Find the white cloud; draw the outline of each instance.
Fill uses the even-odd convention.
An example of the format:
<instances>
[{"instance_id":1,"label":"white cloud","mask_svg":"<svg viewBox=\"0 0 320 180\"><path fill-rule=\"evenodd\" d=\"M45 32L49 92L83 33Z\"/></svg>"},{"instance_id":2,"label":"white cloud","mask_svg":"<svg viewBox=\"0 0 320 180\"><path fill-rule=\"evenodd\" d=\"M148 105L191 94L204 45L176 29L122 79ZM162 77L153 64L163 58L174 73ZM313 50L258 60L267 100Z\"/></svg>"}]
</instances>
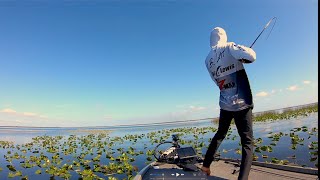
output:
<instances>
[{"instance_id":1,"label":"white cloud","mask_svg":"<svg viewBox=\"0 0 320 180\"><path fill-rule=\"evenodd\" d=\"M49 117L44 115L39 115L39 117L43 119L47 119Z\"/></svg>"},{"instance_id":2,"label":"white cloud","mask_svg":"<svg viewBox=\"0 0 320 180\"><path fill-rule=\"evenodd\" d=\"M18 113L14 110L9 108L6 108L0 111L0 112L7 113L14 113L12 114Z\"/></svg>"},{"instance_id":3,"label":"white cloud","mask_svg":"<svg viewBox=\"0 0 320 180\"><path fill-rule=\"evenodd\" d=\"M205 110L207 108L203 107L198 106L200 107L194 106L189 106L189 108L192 112L197 111Z\"/></svg>"},{"instance_id":4,"label":"white cloud","mask_svg":"<svg viewBox=\"0 0 320 180\"><path fill-rule=\"evenodd\" d=\"M267 92L263 91L258 93L257 92L256 96L261 97L265 97L269 95Z\"/></svg>"},{"instance_id":5,"label":"white cloud","mask_svg":"<svg viewBox=\"0 0 320 180\"><path fill-rule=\"evenodd\" d=\"M208 107L195 105L178 105L174 107L179 108L175 111L164 113L159 114L136 117L132 117L128 118L124 121L125 120L118 120L114 119L110 121L107 122L114 125L125 124L138 124L143 123L141 124L148 123L171 122L178 121L207 118L208 117L207 113L208 114L207 110L210 110ZM210 111L210 116L214 116L212 115L211 114L212 112ZM214 110L214 108L211 109Z\"/></svg>"},{"instance_id":6,"label":"white cloud","mask_svg":"<svg viewBox=\"0 0 320 180\"><path fill-rule=\"evenodd\" d=\"M182 113L180 112L186 113L195 112L202 111L207 109L207 107L200 106L194 105L177 105L174 107L181 109L181 110L176 113Z\"/></svg>"},{"instance_id":7,"label":"white cloud","mask_svg":"<svg viewBox=\"0 0 320 180\"><path fill-rule=\"evenodd\" d=\"M294 91L298 89L298 86L297 85L294 85L289 87L288 86L287 90L292 91Z\"/></svg>"},{"instance_id":8,"label":"white cloud","mask_svg":"<svg viewBox=\"0 0 320 180\"><path fill-rule=\"evenodd\" d=\"M20 112L13 109L6 108L1 110L0 111L0 126L25 126L46 127L68 127L81 126L83 125L70 119L63 118L59 117L51 118L45 115L32 112Z\"/></svg>"},{"instance_id":9,"label":"white cloud","mask_svg":"<svg viewBox=\"0 0 320 180\"><path fill-rule=\"evenodd\" d=\"M26 116L30 116L34 117L38 115L36 113L28 112L23 112L22 115Z\"/></svg>"},{"instance_id":10,"label":"white cloud","mask_svg":"<svg viewBox=\"0 0 320 180\"><path fill-rule=\"evenodd\" d=\"M0 112L8 115L12 115L20 117L34 117L42 119L44 119L48 118L47 116L36 114L38 113L28 112L17 112L16 110L8 108L4 108L6 109L2 109Z\"/></svg>"},{"instance_id":11,"label":"white cloud","mask_svg":"<svg viewBox=\"0 0 320 180\"><path fill-rule=\"evenodd\" d=\"M180 120L194 119L194 117L198 116L204 112L204 111L208 109L208 108L201 106L190 105L188 106L183 108L182 110L174 112L171 112L170 117L171 119ZM169 119L168 117L167 119Z\"/></svg>"},{"instance_id":12,"label":"white cloud","mask_svg":"<svg viewBox=\"0 0 320 180\"><path fill-rule=\"evenodd\" d=\"M310 81L307 80L303 81L303 84L310 84L312 82Z\"/></svg>"},{"instance_id":13,"label":"white cloud","mask_svg":"<svg viewBox=\"0 0 320 180\"><path fill-rule=\"evenodd\" d=\"M111 116L106 115L105 117L104 115L104 119L107 120L112 120L114 118Z\"/></svg>"}]
</instances>

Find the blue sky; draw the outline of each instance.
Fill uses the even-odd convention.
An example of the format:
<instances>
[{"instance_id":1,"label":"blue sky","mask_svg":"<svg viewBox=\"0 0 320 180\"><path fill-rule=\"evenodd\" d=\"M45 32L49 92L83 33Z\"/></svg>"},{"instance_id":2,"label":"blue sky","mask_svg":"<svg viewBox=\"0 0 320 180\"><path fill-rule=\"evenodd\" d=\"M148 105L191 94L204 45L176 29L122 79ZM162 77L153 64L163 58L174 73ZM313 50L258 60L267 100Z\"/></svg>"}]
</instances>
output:
<instances>
[{"instance_id":1,"label":"blue sky","mask_svg":"<svg viewBox=\"0 0 320 180\"><path fill-rule=\"evenodd\" d=\"M0 1L0 126L101 126L123 124L147 123L215 117L219 116L219 89L215 86L206 69L204 61L210 49L209 38L211 29L217 26L223 27L228 35L228 40L244 45L250 46L267 22L275 15L278 19L270 37L266 40L269 29L263 34L253 47L257 55L257 61L245 66L250 82L255 104L254 112L308 103L318 102L318 1L313 0L227 1L213 1L165 0L111 1Z\"/></svg>"}]
</instances>

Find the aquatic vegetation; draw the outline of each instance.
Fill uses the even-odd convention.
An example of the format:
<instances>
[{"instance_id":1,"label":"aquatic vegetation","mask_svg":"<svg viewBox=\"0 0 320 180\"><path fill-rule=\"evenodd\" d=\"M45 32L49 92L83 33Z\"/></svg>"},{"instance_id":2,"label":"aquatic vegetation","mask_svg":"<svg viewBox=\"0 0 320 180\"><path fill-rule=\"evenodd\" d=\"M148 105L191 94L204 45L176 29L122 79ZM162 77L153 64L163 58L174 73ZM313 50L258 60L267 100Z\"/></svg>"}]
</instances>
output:
<instances>
[{"instance_id":1,"label":"aquatic vegetation","mask_svg":"<svg viewBox=\"0 0 320 180\"><path fill-rule=\"evenodd\" d=\"M272 159L271 157L271 163L280 164L281 165L285 165L289 164L289 161L285 159L284 160L280 160L277 158L273 157Z\"/></svg>"},{"instance_id":2,"label":"aquatic vegetation","mask_svg":"<svg viewBox=\"0 0 320 180\"><path fill-rule=\"evenodd\" d=\"M42 174L41 169L39 169L35 171L35 174L41 174L41 172Z\"/></svg>"},{"instance_id":3,"label":"aquatic vegetation","mask_svg":"<svg viewBox=\"0 0 320 180\"><path fill-rule=\"evenodd\" d=\"M236 149L236 153L239 154L241 154L242 153L240 149Z\"/></svg>"},{"instance_id":4,"label":"aquatic vegetation","mask_svg":"<svg viewBox=\"0 0 320 180\"><path fill-rule=\"evenodd\" d=\"M67 179L132 179L139 170L136 166L140 163L148 164L153 160L154 148L158 143L166 141L171 141L171 134L178 134L180 138L179 143L184 146L191 146L195 148L198 155L203 156L217 128L209 126L207 127L195 127L171 128L153 131L143 134L127 134L123 136L109 136L110 131L100 131L95 133L83 134L84 132L67 136L49 136L47 135L34 137L31 142L19 145L12 142L4 141L0 141L0 149L3 154L4 161L0 163L0 171L1 175L6 174L8 178L18 177L21 179L28 179L28 174L23 174L25 170L40 177L46 175L52 178ZM264 137L256 137L254 140L254 152L253 159L256 161L265 161L278 164L286 164L295 163L299 157L294 153L302 147L309 151L305 153L309 155L306 159L314 165L314 167L318 167L318 127L312 127L302 126L293 128L287 132L266 132ZM220 156L241 156L241 143L235 127L230 127L226 137L226 141L234 141L235 146L229 148L223 147ZM289 143L288 151L293 154L285 155L289 157L279 157L274 154L278 149L278 145L284 142ZM290 111L282 112L281 117L293 117L303 113L317 112L317 108L309 109L299 110L294 113ZM278 116L272 116L268 114L264 119L271 119Z\"/></svg>"},{"instance_id":5,"label":"aquatic vegetation","mask_svg":"<svg viewBox=\"0 0 320 180\"><path fill-rule=\"evenodd\" d=\"M8 172L8 177L22 176L21 169L34 169L34 174L40 175L45 173L50 175L52 177L59 177L65 179L70 179L72 170L84 179L106 179L101 177L101 173L104 176L109 176L115 174L125 174L129 177L133 177L132 174L138 170L129 163L136 161L133 157L143 154L143 151L135 152L135 148L130 147L126 150L123 148L116 149L121 153L116 159L111 154L117 153L111 148L113 144L121 144L123 141L121 137L115 137L111 138L106 135L108 134L90 134L85 136L78 136L72 135L68 137L58 136L40 136L33 138L31 143L14 146L13 148L9 142L2 141L1 144L4 150L9 144L11 149L7 151L4 157L9 164L6 166L10 172ZM99 164L103 156L109 164L107 165L103 165ZM20 160L20 164L19 169L13 165L18 163L15 160ZM21 154L26 154L26 156L22 156ZM27 179L27 175L23 178ZM114 179L113 177L108 179Z\"/></svg>"},{"instance_id":6,"label":"aquatic vegetation","mask_svg":"<svg viewBox=\"0 0 320 180\"><path fill-rule=\"evenodd\" d=\"M4 149L13 148L14 146L13 142L8 141L4 141L0 140L0 148Z\"/></svg>"},{"instance_id":7,"label":"aquatic vegetation","mask_svg":"<svg viewBox=\"0 0 320 180\"><path fill-rule=\"evenodd\" d=\"M270 121L286 119L295 118L302 116L307 116L311 113L318 112L318 104L312 104L312 105L305 107L298 108L294 108L286 110L278 111L274 110L260 113L256 113L253 117L253 121L255 122L259 122ZM302 129L301 127L300 131ZM304 127L303 129L305 129Z\"/></svg>"},{"instance_id":8,"label":"aquatic vegetation","mask_svg":"<svg viewBox=\"0 0 320 180\"><path fill-rule=\"evenodd\" d=\"M14 172L9 172L8 177L11 178L18 176L22 176L22 172L20 171L16 171L13 173Z\"/></svg>"}]
</instances>

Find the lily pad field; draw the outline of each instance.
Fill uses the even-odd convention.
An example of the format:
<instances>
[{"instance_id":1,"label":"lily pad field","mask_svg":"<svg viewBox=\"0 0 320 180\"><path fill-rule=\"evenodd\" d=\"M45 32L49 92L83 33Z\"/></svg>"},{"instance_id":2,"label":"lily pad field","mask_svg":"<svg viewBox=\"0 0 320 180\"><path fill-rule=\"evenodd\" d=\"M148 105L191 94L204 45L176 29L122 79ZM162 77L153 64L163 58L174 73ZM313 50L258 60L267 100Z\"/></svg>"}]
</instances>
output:
<instances>
[{"instance_id":1,"label":"lily pad field","mask_svg":"<svg viewBox=\"0 0 320 180\"><path fill-rule=\"evenodd\" d=\"M200 156L204 156L211 140L217 131L218 126L214 119L181 122L174 124L156 124L133 126L105 127L70 128L47 128L25 127L0 127L0 179L126 179L131 179L146 165L154 161L153 150L158 143L165 141L171 141L171 134L179 134L181 146L193 146ZM257 161L300 166L318 168L318 103L298 108L260 113L254 115L254 160ZM236 127L232 124L226 137L219 149L219 157L241 159L241 146Z\"/></svg>"}]
</instances>

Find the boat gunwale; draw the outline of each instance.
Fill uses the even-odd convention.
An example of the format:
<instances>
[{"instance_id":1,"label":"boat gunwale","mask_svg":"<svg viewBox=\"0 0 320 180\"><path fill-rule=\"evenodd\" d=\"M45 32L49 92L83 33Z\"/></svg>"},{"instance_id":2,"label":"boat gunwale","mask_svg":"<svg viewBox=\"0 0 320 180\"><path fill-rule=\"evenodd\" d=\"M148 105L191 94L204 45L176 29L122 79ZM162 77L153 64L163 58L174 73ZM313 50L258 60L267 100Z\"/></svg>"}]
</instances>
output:
<instances>
[{"instance_id":1,"label":"boat gunwale","mask_svg":"<svg viewBox=\"0 0 320 180\"><path fill-rule=\"evenodd\" d=\"M318 175L318 170L317 168L305 167L294 166L290 165L286 165L270 163L265 162L253 161L252 164L253 165L261 167L269 168L274 169L282 170L291 172L307 174L314 175ZM217 158L216 161L221 160L227 162L234 162L238 163L242 161L240 159L222 158Z\"/></svg>"}]
</instances>

